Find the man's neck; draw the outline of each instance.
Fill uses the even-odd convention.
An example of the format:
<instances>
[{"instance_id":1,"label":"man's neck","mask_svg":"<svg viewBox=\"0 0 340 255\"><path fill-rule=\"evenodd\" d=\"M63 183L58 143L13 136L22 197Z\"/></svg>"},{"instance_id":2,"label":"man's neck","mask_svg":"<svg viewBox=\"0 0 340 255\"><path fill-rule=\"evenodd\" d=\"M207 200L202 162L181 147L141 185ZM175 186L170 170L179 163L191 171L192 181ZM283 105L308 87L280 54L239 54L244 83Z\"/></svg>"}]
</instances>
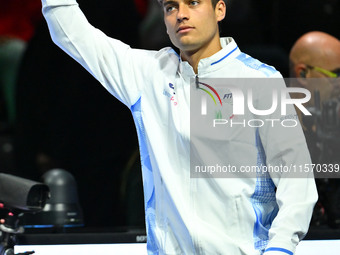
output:
<instances>
[{"instance_id":1,"label":"man's neck","mask_svg":"<svg viewBox=\"0 0 340 255\"><path fill-rule=\"evenodd\" d=\"M188 63L192 66L195 73L197 74L198 72L198 65L200 60L209 57L213 55L222 49L221 43L220 42L220 38L213 40L207 45L203 47L198 50L190 51L189 49L188 51L182 50L180 51L182 60L184 61L188 61Z\"/></svg>"}]
</instances>

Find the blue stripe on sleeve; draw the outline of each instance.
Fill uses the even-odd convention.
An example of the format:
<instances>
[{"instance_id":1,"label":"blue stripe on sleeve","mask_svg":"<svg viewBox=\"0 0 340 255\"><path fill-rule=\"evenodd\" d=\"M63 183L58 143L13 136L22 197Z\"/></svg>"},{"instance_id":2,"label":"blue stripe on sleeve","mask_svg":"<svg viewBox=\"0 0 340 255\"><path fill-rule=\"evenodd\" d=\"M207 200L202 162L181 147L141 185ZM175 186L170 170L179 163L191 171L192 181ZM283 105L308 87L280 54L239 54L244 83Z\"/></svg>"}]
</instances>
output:
<instances>
[{"instance_id":1,"label":"blue stripe on sleeve","mask_svg":"<svg viewBox=\"0 0 340 255\"><path fill-rule=\"evenodd\" d=\"M290 255L294 255L292 254L294 253L286 249L277 247L270 247L269 249L268 247L265 251L265 252L270 251L279 251Z\"/></svg>"},{"instance_id":2,"label":"blue stripe on sleeve","mask_svg":"<svg viewBox=\"0 0 340 255\"><path fill-rule=\"evenodd\" d=\"M251 57L244 53L242 53L235 59L237 59L243 63L247 66L253 69L258 70L265 74L268 77L277 72L278 71L274 68L263 63L258 60Z\"/></svg>"}]
</instances>

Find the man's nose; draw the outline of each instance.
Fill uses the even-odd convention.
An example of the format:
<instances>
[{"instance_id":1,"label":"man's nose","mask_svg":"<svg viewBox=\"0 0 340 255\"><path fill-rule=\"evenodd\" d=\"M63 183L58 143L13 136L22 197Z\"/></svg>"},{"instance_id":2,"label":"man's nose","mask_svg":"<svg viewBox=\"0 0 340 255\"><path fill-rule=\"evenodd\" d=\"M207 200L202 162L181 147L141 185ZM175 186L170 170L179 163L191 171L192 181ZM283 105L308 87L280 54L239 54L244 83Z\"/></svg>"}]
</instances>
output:
<instances>
[{"instance_id":1,"label":"man's nose","mask_svg":"<svg viewBox=\"0 0 340 255\"><path fill-rule=\"evenodd\" d=\"M182 22L184 20L188 20L189 18L189 8L186 4L182 3L181 3L178 8L177 16L177 20L178 22Z\"/></svg>"}]
</instances>

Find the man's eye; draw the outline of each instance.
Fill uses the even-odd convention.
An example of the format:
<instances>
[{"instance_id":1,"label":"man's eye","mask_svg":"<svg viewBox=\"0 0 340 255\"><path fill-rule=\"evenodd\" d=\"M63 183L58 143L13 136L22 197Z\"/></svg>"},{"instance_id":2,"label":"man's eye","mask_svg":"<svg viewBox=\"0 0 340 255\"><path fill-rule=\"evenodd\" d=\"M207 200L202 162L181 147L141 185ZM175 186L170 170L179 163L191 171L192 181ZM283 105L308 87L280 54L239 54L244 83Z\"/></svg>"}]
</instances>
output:
<instances>
[{"instance_id":1,"label":"man's eye","mask_svg":"<svg viewBox=\"0 0 340 255\"><path fill-rule=\"evenodd\" d=\"M198 5L199 3L199 1L191 1L190 4L193 5Z\"/></svg>"},{"instance_id":2,"label":"man's eye","mask_svg":"<svg viewBox=\"0 0 340 255\"><path fill-rule=\"evenodd\" d=\"M167 13L172 11L176 8L173 6L167 6L165 9L165 10Z\"/></svg>"}]
</instances>

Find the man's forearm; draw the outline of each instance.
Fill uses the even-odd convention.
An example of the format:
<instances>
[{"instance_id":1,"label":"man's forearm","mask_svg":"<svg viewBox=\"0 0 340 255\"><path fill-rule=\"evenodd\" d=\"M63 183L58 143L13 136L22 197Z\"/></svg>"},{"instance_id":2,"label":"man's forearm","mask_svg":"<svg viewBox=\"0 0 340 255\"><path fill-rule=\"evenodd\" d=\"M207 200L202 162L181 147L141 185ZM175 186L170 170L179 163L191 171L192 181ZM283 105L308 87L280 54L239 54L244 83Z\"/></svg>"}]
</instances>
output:
<instances>
[{"instance_id":1,"label":"man's forearm","mask_svg":"<svg viewBox=\"0 0 340 255\"><path fill-rule=\"evenodd\" d=\"M47 22L53 42L56 44L79 62L83 64L81 60L82 51L89 47L84 43L82 48L78 45L79 41L88 42L91 38L90 25L87 21L86 17L84 16L75 0L42 0L42 8L43 14Z\"/></svg>"},{"instance_id":2,"label":"man's forearm","mask_svg":"<svg viewBox=\"0 0 340 255\"><path fill-rule=\"evenodd\" d=\"M148 66L144 64L152 59L154 53L133 49L119 40L114 39L107 36L101 31L90 24L76 2L76 0L42 0L43 8L43 13L48 25L52 39L55 43L85 68L112 94L125 104L128 105L133 104L139 97L141 84L136 81L143 79L143 75Z\"/></svg>"}]
</instances>

